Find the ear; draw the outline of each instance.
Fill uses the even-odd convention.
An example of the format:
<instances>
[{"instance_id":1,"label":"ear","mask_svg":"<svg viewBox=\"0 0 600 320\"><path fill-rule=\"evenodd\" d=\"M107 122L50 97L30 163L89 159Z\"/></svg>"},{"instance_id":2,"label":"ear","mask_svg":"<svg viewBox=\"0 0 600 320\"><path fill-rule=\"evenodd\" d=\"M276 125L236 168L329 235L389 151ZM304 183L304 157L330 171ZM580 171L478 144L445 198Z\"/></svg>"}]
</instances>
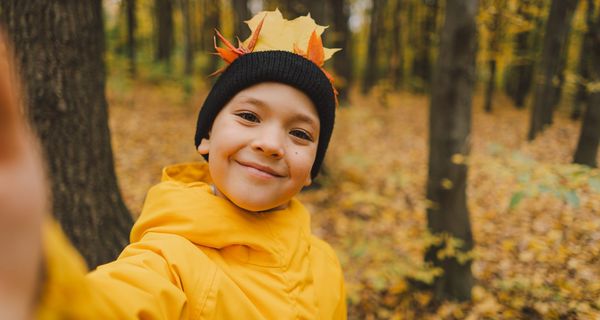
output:
<instances>
[{"instance_id":1,"label":"ear","mask_svg":"<svg viewBox=\"0 0 600 320\"><path fill-rule=\"evenodd\" d=\"M210 143L210 139L204 138L202 138L201 142L198 147L197 149L198 153L202 154L203 155L207 155L209 152Z\"/></svg>"},{"instance_id":2,"label":"ear","mask_svg":"<svg viewBox=\"0 0 600 320\"><path fill-rule=\"evenodd\" d=\"M312 183L312 180L310 174L307 177L306 182L305 180L304 186L307 187Z\"/></svg>"}]
</instances>

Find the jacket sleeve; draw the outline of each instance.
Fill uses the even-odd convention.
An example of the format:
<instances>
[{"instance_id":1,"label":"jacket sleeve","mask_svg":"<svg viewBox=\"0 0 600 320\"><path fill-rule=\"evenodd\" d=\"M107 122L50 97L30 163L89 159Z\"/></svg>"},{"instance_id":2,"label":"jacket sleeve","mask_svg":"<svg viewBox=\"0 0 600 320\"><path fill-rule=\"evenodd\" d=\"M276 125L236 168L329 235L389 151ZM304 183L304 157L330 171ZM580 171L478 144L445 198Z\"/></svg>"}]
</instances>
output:
<instances>
[{"instance_id":1,"label":"jacket sleeve","mask_svg":"<svg viewBox=\"0 0 600 320\"><path fill-rule=\"evenodd\" d=\"M96 292L99 297L105 304L107 310L111 310L111 317L117 319L187 319L187 299L183 289L183 285L178 273L178 265L169 263L168 254L164 249L164 243L170 241L149 234L141 241L129 245L121 254L117 260L108 264L100 266L86 277L88 283Z\"/></svg>"},{"instance_id":2,"label":"jacket sleeve","mask_svg":"<svg viewBox=\"0 0 600 320\"><path fill-rule=\"evenodd\" d=\"M348 318L347 311L346 298L346 294L345 287L343 279L340 283L340 293L341 299L339 300L334 313L333 319L337 319L344 320Z\"/></svg>"},{"instance_id":3,"label":"jacket sleeve","mask_svg":"<svg viewBox=\"0 0 600 320\"><path fill-rule=\"evenodd\" d=\"M47 221L44 226L43 233L44 245L44 264L42 268L43 281L40 285L40 292L35 319L86 319L97 318L102 308L101 301L95 299L85 280L85 275L87 271L84 260L71 245L57 223L53 221Z\"/></svg>"},{"instance_id":4,"label":"jacket sleeve","mask_svg":"<svg viewBox=\"0 0 600 320\"><path fill-rule=\"evenodd\" d=\"M150 235L148 240L132 244L125 249L118 260L100 267L86 276L85 265L82 258L70 244L58 226L54 225L48 229L45 235L45 246L46 258L45 279L36 318L44 319L187 319L186 297L181 287L181 283L176 271L164 257L159 241Z\"/></svg>"}]
</instances>

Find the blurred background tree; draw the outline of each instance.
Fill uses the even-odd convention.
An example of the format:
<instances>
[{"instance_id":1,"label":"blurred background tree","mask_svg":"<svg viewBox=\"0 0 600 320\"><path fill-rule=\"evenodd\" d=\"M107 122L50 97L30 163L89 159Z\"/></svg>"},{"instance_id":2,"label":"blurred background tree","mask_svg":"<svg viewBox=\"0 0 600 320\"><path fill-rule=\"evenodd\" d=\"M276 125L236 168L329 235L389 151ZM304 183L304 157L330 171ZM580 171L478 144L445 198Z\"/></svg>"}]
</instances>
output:
<instances>
[{"instance_id":1,"label":"blurred background tree","mask_svg":"<svg viewBox=\"0 0 600 320\"><path fill-rule=\"evenodd\" d=\"M128 242L132 218L121 197L115 173L108 121L107 103L105 95L104 34L102 19L101 1L72 1L49 4L41 1L3 1L0 5L0 20L6 27L13 43L25 87L27 114L41 140L51 182L53 213L77 248L81 251L90 268L114 260Z\"/></svg>"}]
</instances>

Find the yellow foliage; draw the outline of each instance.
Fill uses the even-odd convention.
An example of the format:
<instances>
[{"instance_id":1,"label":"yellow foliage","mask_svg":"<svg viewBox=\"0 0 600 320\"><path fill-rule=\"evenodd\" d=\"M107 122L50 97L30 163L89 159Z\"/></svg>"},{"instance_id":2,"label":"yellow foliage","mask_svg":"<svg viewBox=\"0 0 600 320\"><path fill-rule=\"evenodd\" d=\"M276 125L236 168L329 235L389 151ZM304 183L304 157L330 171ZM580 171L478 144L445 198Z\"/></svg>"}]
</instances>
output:
<instances>
[{"instance_id":1,"label":"yellow foliage","mask_svg":"<svg viewBox=\"0 0 600 320\"><path fill-rule=\"evenodd\" d=\"M454 184L453 183L450 179L446 178L444 178L443 180L442 178L441 184L442 188L448 190L452 189Z\"/></svg>"}]
</instances>

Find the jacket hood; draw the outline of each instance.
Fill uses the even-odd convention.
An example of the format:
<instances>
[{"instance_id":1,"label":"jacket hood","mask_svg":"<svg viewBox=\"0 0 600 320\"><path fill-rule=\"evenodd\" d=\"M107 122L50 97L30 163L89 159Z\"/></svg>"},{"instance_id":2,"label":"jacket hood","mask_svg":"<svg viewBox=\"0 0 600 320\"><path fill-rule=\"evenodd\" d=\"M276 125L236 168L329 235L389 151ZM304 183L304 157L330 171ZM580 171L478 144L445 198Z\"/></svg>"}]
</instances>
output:
<instances>
[{"instance_id":1,"label":"jacket hood","mask_svg":"<svg viewBox=\"0 0 600 320\"><path fill-rule=\"evenodd\" d=\"M310 231L310 216L300 202L294 198L286 209L272 211L267 213L257 213L245 211L225 199L215 196L212 191L211 182L207 163L187 163L170 166L163 169L162 182L151 188L148 192L142 212L132 230L130 239L132 243L140 241L148 233L165 233L184 237L196 245L216 249L233 249L248 253L235 256L245 256L249 262L261 265L278 266L287 265L301 244L309 243Z\"/></svg>"}]
</instances>

